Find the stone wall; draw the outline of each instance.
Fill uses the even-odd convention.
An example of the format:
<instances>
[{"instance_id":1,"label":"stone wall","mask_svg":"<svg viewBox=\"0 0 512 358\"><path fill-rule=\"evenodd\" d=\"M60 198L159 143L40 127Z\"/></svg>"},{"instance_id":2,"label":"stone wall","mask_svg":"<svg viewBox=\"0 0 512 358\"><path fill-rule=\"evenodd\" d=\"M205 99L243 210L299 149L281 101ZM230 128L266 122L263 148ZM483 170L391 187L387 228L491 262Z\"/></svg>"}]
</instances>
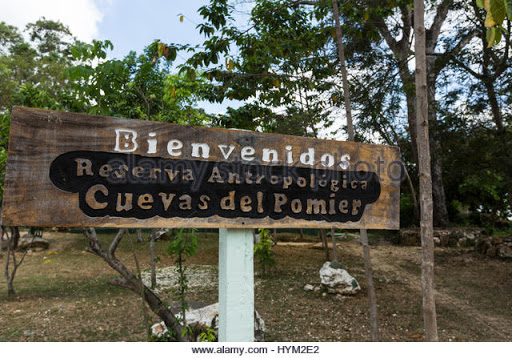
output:
<instances>
[{"instance_id":1,"label":"stone wall","mask_svg":"<svg viewBox=\"0 0 512 358\"><path fill-rule=\"evenodd\" d=\"M474 246L481 237L482 235L482 229L474 228L443 228L441 229L434 229L434 241L436 246L459 247L467 247ZM412 246L421 246L421 235L419 227L412 229L400 229L399 242L401 245Z\"/></svg>"},{"instance_id":2,"label":"stone wall","mask_svg":"<svg viewBox=\"0 0 512 358\"><path fill-rule=\"evenodd\" d=\"M453 247L474 247L476 252L489 257L506 258L512 258L512 236L504 237L488 237L483 235L483 229L473 228L444 228L442 229L434 229L434 241L436 246ZM407 246L421 246L421 236L419 227L414 229L400 229L399 244Z\"/></svg>"},{"instance_id":3,"label":"stone wall","mask_svg":"<svg viewBox=\"0 0 512 358\"><path fill-rule=\"evenodd\" d=\"M507 258L512 258L512 237L486 237L479 240L476 246L476 251L482 254L490 257Z\"/></svg>"}]
</instances>

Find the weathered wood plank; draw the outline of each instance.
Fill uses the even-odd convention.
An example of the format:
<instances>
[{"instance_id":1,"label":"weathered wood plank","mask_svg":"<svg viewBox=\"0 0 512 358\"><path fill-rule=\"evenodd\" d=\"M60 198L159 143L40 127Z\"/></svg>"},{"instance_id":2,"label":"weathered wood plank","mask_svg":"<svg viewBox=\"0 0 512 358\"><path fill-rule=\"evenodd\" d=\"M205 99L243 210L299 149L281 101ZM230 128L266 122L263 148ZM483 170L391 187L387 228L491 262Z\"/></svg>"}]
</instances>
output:
<instances>
[{"instance_id":1,"label":"weathered wood plank","mask_svg":"<svg viewBox=\"0 0 512 358\"><path fill-rule=\"evenodd\" d=\"M334 141L246 131L193 127L145 121L23 108L14 108L12 117L2 217L5 225L45 226L148 227L195 227L199 228L286 227L399 229L399 187L402 173L398 147Z\"/></svg>"}]
</instances>

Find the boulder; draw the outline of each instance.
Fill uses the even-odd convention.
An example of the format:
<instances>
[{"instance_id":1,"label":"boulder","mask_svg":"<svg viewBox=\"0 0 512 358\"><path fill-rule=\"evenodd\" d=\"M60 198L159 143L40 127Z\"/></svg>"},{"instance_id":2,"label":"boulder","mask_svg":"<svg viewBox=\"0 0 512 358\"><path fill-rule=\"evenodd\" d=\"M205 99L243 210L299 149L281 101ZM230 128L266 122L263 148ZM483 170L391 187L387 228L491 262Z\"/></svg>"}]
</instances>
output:
<instances>
[{"instance_id":1,"label":"boulder","mask_svg":"<svg viewBox=\"0 0 512 358\"><path fill-rule=\"evenodd\" d=\"M335 294L354 295L361 290L361 288L356 279L349 274L346 270L344 270L338 262L332 261L334 262L325 262L320 271L320 276L322 285L327 289L327 292Z\"/></svg>"},{"instance_id":2,"label":"boulder","mask_svg":"<svg viewBox=\"0 0 512 358\"><path fill-rule=\"evenodd\" d=\"M18 249L21 250L25 250L29 248L34 251L41 251L49 249L50 243L48 240L30 235L31 234L27 233L20 238L18 242Z\"/></svg>"},{"instance_id":3,"label":"boulder","mask_svg":"<svg viewBox=\"0 0 512 358\"><path fill-rule=\"evenodd\" d=\"M497 256L500 258L512 258L512 248L508 246L502 244L497 247Z\"/></svg>"},{"instance_id":4,"label":"boulder","mask_svg":"<svg viewBox=\"0 0 512 358\"><path fill-rule=\"evenodd\" d=\"M218 317L219 307L217 303L211 305L196 309L187 310L186 317L187 324L193 328L199 328L195 331L199 331L203 327L207 326L214 330L218 335ZM256 310L254 312L254 337L256 342L264 342L265 326L264 321ZM164 322L162 322L155 324L151 327L153 336L160 337L167 332L167 328ZM177 319L181 319L181 314L180 313L176 314Z\"/></svg>"},{"instance_id":5,"label":"boulder","mask_svg":"<svg viewBox=\"0 0 512 358\"><path fill-rule=\"evenodd\" d=\"M493 244L492 239L488 237L484 237L479 240L478 241L475 247L477 252L483 255L486 255L488 250L493 246Z\"/></svg>"}]
</instances>

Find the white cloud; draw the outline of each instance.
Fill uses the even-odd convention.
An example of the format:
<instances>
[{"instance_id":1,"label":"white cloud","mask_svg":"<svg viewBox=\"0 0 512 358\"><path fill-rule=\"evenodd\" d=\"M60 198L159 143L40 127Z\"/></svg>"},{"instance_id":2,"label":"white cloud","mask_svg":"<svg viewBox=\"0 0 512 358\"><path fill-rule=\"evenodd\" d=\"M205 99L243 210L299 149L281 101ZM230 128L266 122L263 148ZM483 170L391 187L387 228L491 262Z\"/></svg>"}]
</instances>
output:
<instances>
[{"instance_id":1,"label":"white cloud","mask_svg":"<svg viewBox=\"0 0 512 358\"><path fill-rule=\"evenodd\" d=\"M88 42L97 37L98 33L98 23L102 21L103 15L96 5L94 0L0 0L0 21L4 21L8 24L16 26L22 31L26 24L37 20L43 16L50 20L59 21L68 26L73 35L79 39Z\"/></svg>"}]
</instances>

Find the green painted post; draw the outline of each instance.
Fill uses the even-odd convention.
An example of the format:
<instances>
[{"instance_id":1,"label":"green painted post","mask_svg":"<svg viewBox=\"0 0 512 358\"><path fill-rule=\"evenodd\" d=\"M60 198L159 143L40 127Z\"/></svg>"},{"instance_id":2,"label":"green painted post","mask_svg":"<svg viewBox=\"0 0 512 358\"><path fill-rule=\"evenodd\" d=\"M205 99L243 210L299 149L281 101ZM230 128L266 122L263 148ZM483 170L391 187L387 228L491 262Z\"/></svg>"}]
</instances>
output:
<instances>
[{"instance_id":1,"label":"green painted post","mask_svg":"<svg viewBox=\"0 0 512 358\"><path fill-rule=\"evenodd\" d=\"M254 246L252 229L219 229L219 342L254 342L254 279L253 252Z\"/></svg>"}]
</instances>

